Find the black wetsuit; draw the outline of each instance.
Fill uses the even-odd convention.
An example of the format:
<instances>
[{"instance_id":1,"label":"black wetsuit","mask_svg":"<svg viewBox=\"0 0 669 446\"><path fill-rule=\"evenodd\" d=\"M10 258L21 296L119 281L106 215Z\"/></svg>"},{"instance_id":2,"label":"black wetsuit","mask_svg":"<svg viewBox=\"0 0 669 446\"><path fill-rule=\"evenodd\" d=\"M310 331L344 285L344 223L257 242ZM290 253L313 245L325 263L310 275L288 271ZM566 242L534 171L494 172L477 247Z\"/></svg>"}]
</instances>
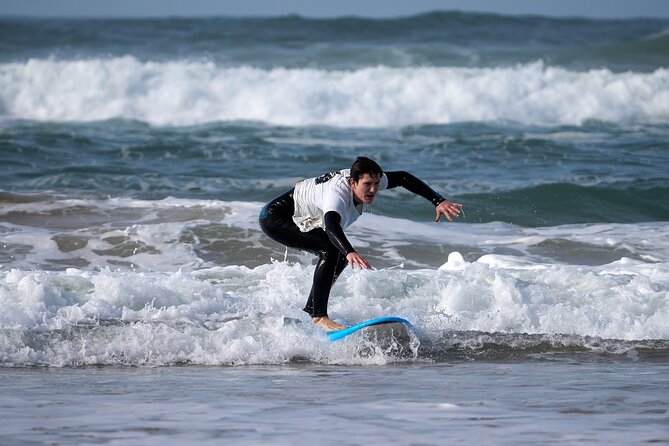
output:
<instances>
[{"instance_id":1,"label":"black wetsuit","mask_svg":"<svg viewBox=\"0 0 669 446\"><path fill-rule=\"evenodd\" d=\"M259 224L264 233L276 241L286 246L314 253L319 257L314 274L312 287L304 310L313 317L327 316L327 307L330 291L332 286L347 264L346 255L355 251L346 237L341 226L341 217L337 212L329 211L324 216L324 223L325 229L317 228L303 233L293 221L294 209L293 188L291 190L274 199L264 206L259 217ZM423 182L407 171L385 172L388 179L388 189L401 186L412 192L429 200L436 206L445 199Z\"/></svg>"}]
</instances>

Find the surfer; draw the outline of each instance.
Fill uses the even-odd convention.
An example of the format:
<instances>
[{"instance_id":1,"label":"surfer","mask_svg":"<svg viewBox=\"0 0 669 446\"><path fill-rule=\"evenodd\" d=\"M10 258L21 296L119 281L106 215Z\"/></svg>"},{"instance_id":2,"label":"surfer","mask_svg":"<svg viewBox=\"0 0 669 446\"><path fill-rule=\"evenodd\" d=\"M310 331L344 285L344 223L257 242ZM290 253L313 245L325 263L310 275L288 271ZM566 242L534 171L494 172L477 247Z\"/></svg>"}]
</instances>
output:
<instances>
[{"instance_id":1,"label":"surfer","mask_svg":"<svg viewBox=\"0 0 669 446\"><path fill-rule=\"evenodd\" d=\"M461 214L461 204L450 202L413 175L404 171L384 172L376 162L366 157L357 157L351 168L333 172L298 182L295 187L271 201L263 207L259 217L260 226L264 233L274 240L284 245L316 254L318 259L313 278L312 287L304 311L310 314L314 323L327 331L338 330L346 327L328 318L327 306L331 288L346 265L367 269L371 268L369 262L355 250L342 231L353 223L373 201L379 191L400 186L429 200L435 207L437 222L443 216L450 221Z\"/></svg>"}]
</instances>

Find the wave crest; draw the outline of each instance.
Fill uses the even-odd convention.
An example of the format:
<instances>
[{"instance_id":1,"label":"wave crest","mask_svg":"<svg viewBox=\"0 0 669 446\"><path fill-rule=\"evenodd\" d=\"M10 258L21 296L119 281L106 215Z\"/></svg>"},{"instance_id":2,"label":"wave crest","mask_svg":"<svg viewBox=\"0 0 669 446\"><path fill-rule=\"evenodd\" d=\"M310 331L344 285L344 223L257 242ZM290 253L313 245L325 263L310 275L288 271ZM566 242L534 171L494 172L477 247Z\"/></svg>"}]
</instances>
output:
<instances>
[{"instance_id":1,"label":"wave crest","mask_svg":"<svg viewBox=\"0 0 669 446\"><path fill-rule=\"evenodd\" d=\"M545 65L541 62L504 68L469 68L435 67L393 68L380 66L349 71L331 71L315 69L263 69L247 67L223 67L211 62L176 61L166 62L143 62L130 56L116 58L69 61L38 59L0 65L0 111L5 118L50 121L94 121L118 118L143 121L155 125L194 125L219 121L256 121L274 125L302 126L319 125L350 127L380 127L473 121L515 121L530 124L579 124L592 119L618 123L639 122L667 122L669 118L669 69L659 69L651 73L614 73L606 69L578 72Z\"/></svg>"}]
</instances>

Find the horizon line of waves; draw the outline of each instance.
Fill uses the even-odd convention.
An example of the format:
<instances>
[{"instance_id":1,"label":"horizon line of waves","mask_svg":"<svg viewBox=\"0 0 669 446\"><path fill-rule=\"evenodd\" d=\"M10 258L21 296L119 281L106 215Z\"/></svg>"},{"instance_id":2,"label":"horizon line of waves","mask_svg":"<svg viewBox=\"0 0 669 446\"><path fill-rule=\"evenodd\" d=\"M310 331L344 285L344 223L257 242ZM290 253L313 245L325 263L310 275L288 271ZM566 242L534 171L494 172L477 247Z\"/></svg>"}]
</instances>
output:
<instances>
[{"instance_id":1,"label":"horizon line of waves","mask_svg":"<svg viewBox=\"0 0 669 446\"><path fill-rule=\"evenodd\" d=\"M582 17L551 17L535 15L509 15L489 13L435 10L419 14L385 18L350 16L327 18L311 18L294 14L270 17L196 17L114 18L42 18L32 17L0 18L9 46L25 50L53 45L80 48L90 45L98 48L136 45L144 48L147 40L162 40L177 35L181 42L196 43L196 49L222 46L230 48L272 44L282 48L315 42L328 44L353 42L357 43L424 42L467 42L502 44L525 44L529 39L534 45L583 47L583 42L602 41L609 42L651 40L662 38L669 22L662 18L597 19ZM26 39L23 35L31 35L34 39ZM557 32L562 39L553 39Z\"/></svg>"}]
</instances>

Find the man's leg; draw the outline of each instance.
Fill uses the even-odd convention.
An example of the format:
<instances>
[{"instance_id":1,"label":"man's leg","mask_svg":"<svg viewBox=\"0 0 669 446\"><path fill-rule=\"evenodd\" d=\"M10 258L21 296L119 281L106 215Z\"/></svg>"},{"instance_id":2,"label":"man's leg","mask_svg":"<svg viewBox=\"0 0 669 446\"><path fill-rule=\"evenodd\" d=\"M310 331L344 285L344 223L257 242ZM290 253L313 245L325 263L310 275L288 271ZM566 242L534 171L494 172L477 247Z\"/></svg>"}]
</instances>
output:
<instances>
[{"instance_id":1,"label":"man's leg","mask_svg":"<svg viewBox=\"0 0 669 446\"><path fill-rule=\"evenodd\" d=\"M259 217L259 221L262 231L276 241L289 247L303 250L317 254L319 258L315 271L311 291L304 310L312 316L314 323L327 330L334 330L346 328L342 325L331 321L327 315L327 305L330 291L333 284L347 264L345 256L339 252L329 239L325 231L319 228L305 233L301 232L292 220L294 205L291 190L285 194L273 200L263 208Z\"/></svg>"},{"instance_id":2,"label":"man's leg","mask_svg":"<svg viewBox=\"0 0 669 446\"><path fill-rule=\"evenodd\" d=\"M320 252L318 262L315 268L312 287L304 311L315 317L320 317L327 316L327 306L330 292L333 285L347 264L346 257L333 246L330 250Z\"/></svg>"},{"instance_id":3,"label":"man's leg","mask_svg":"<svg viewBox=\"0 0 669 446\"><path fill-rule=\"evenodd\" d=\"M332 321L327 314L327 306L331 289L334 283L347 264L346 258L338 250L334 249L333 250L322 252L315 270L312 288L306 306L304 310L312 315L312 322L327 331L341 330L347 327L334 321Z\"/></svg>"}]
</instances>

